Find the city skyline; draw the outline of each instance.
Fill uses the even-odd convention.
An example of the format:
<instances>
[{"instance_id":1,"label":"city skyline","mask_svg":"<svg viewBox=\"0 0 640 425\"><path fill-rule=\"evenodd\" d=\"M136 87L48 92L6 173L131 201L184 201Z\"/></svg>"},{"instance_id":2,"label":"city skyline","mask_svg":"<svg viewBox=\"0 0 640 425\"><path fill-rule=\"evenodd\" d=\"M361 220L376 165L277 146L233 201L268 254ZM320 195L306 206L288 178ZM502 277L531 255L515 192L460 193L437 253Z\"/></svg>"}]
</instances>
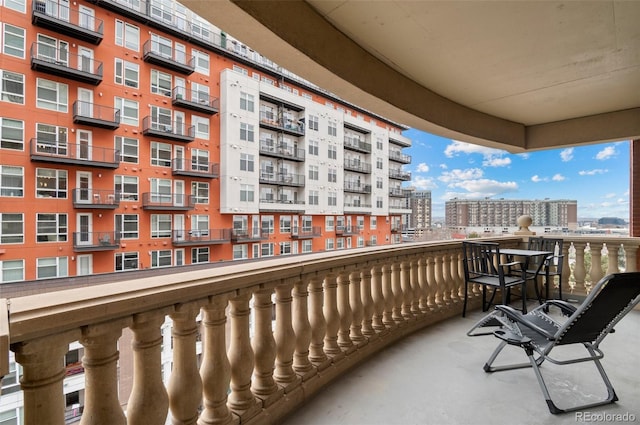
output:
<instances>
[{"instance_id":1,"label":"city skyline","mask_svg":"<svg viewBox=\"0 0 640 425\"><path fill-rule=\"evenodd\" d=\"M432 190L432 218L444 218L444 203L452 198L467 199L575 199L578 203L578 218L617 217L629 221L629 141L621 141L517 154L512 154L505 151L466 143L442 137L414 129L409 129L403 133L412 140L412 147L406 150L412 157L410 168L412 179L409 184L420 190Z\"/></svg>"}]
</instances>

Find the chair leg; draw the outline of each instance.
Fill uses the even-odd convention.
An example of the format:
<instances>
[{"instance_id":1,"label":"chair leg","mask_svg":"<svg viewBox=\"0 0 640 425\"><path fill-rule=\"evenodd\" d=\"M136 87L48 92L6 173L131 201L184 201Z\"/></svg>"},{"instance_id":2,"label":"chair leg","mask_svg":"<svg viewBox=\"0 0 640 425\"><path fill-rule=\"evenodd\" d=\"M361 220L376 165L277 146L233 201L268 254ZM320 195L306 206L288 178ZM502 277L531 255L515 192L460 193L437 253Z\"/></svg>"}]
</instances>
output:
<instances>
[{"instance_id":1,"label":"chair leg","mask_svg":"<svg viewBox=\"0 0 640 425\"><path fill-rule=\"evenodd\" d=\"M466 315L466 311L468 295L468 282L465 281L464 292L464 297L463 306L462 317L464 318Z\"/></svg>"}]
</instances>

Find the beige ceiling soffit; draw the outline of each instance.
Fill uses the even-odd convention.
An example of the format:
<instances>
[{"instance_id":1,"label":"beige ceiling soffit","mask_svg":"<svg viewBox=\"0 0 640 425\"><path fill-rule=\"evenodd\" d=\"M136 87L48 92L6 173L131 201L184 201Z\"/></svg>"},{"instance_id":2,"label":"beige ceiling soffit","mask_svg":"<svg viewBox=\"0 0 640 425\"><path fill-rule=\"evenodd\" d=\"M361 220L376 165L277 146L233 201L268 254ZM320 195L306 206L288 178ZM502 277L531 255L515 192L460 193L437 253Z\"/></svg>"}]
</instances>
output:
<instances>
[{"instance_id":1,"label":"beige ceiling soffit","mask_svg":"<svg viewBox=\"0 0 640 425\"><path fill-rule=\"evenodd\" d=\"M625 140L636 139L640 137L640 107L625 110L562 121L531 126L527 127L527 150L537 150L567 146Z\"/></svg>"},{"instance_id":2,"label":"beige ceiling soffit","mask_svg":"<svg viewBox=\"0 0 640 425\"><path fill-rule=\"evenodd\" d=\"M446 137L518 151L525 149L525 130L524 125L482 113L449 100L416 83L388 66L363 49L331 25L306 3L301 1L222 1L186 0L182 4L285 68L350 102L396 122Z\"/></svg>"}]
</instances>

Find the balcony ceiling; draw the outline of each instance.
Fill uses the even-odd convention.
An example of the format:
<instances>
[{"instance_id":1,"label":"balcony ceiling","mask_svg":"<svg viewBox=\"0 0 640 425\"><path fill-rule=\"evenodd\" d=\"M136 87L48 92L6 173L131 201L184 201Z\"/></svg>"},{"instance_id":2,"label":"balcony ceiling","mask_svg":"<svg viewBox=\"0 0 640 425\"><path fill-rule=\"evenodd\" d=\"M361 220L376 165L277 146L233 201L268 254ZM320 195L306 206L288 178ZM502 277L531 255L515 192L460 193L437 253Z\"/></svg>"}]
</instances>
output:
<instances>
[{"instance_id":1,"label":"balcony ceiling","mask_svg":"<svg viewBox=\"0 0 640 425\"><path fill-rule=\"evenodd\" d=\"M184 4L217 26L287 69L350 102L405 125L459 140L507 149L516 152L640 137L640 13L640 1L403 1L323 0L291 1L183 0Z\"/></svg>"}]
</instances>

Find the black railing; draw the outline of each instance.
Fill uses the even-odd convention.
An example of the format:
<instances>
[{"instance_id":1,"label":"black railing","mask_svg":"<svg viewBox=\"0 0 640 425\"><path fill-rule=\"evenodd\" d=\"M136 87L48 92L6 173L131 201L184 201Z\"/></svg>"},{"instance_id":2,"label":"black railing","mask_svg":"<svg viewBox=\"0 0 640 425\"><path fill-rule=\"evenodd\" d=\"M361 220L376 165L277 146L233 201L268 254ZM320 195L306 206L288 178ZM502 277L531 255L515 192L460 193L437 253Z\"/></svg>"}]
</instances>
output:
<instances>
[{"instance_id":1,"label":"black railing","mask_svg":"<svg viewBox=\"0 0 640 425\"><path fill-rule=\"evenodd\" d=\"M114 149L80 144L69 143L65 141L58 141L41 138L33 138L30 142L30 155L32 161L64 163L93 166L105 168L118 168L120 161L120 152Z\"/></svg>"},{"instance_id":2,"label":"black railing","mask_svg":"<svg viewBox=\"0 0 640 425\"><path fill-rule=\"evenodd\" d=\"M119 127L121 117L120 110L109 106L99 105L89 102L77 100L73 104L73 115L74 123L82 124L106 128L115 129Z\"/></svg>"},{"instance_id":3,"label":"black railing","mask_svg":"<svg viewBox=\"0 0 640 425\"><path fill-rule=\"evenodd\" d=\"M142 196L142 201L143 209L166 210L188 210L194 208L195 201L195 197L191 195L170 193L146 192Z\"/></svg>"},{"instance_id":4,"label":"black railing","mask_svg":"<svg viewBox=\"0 0 640 425\"><path fill-rule=\"evenodd\" d=\"M32 4L32 24L45 28L89 42L93 44L98 44L102 41L104 32L103 27L103 20L91 15L70 7L51 0L35 0Z\"/></svg>"}]
</instances>

